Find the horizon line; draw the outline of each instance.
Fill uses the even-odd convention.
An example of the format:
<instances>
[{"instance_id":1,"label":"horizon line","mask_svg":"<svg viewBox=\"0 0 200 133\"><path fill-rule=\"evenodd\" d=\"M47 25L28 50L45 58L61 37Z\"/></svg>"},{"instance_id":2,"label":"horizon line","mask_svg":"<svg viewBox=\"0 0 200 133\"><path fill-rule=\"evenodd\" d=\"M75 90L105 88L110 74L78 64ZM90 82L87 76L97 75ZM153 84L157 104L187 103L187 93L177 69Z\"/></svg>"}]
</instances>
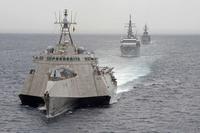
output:
<instances>
[{"instance_id":1,"label":"horizon line","mask_svg":"<svg viewBox=\"0 0 200 133\"><path fill-rule=\"evenodd\" d=\"M0 34L28 34L26 35L35 34L37 35L41 34L45 34L43 35L47 34L58 35L61 33L57 33L43 32L0 32ZM86 32L88 33L72 33L70 34L77 35L85 35L83 34L88 35L124 35L126 34L116 33L104 33L98 32L100 33L96 32L98 33ZM149 35L200 35L200 33L152 33ZM139 34L137 35L141 35L143 34Z\"/></svg>"}]
</instances>

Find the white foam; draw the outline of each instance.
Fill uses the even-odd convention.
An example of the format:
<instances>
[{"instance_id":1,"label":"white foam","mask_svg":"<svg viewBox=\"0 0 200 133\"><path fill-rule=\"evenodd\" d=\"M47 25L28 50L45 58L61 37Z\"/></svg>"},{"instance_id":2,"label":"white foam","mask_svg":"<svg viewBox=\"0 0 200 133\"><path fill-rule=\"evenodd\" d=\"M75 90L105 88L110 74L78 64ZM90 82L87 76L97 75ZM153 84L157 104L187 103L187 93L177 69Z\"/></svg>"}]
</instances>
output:
<instances>
[{"instance_id":1,"label":"white foam","mask_svg":"<svg viewBox=\"0 0 200 133\"><path fill-rule=\"evenodd\" d=\"M127 92L128 91L132 89L133 88L133 84L134 80L138 79L142 76L144 76L150 73L150 68L147 66L137 65L139 66L129 66L126 68L125 68L122 70L117 71L115 75L118 81L118 86L117 93Z\"/></svg>"},{"instance_id":2,"label":"white foam","mask_svg":"<svg viewBox=\"0 0 200 133\"><path fill-rule=\"evenodd\" d=\"M131 58L125 58L121 57L117 56L119 57L114 57L114 60L112 57L112 61L108 59L106 60L101 60L101 63L99 64L103 64L105 65L109 64L110 66L114 66L114 74L117 80L118 84L118 88L117 93L127 92L133 88L133 81L137 79L150 73L150 64L147 63L145 57Z\"/></svg>"}]
</instances>

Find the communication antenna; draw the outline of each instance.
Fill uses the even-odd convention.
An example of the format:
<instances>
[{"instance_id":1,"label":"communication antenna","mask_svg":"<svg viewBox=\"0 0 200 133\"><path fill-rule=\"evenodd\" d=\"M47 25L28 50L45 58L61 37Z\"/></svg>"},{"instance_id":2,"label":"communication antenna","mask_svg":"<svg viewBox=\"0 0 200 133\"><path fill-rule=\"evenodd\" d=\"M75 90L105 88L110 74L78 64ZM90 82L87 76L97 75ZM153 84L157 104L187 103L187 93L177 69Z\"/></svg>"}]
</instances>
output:
<instances>
[{"instance_id":1,"label":"communication antenna","mask_svg":"<svg viewBox=\"0 0 200 133\"><path fill-rule=\"evenodd\" d=\"M54 15L55 13L55 20L54 24L59 24L60 26L60 31L62 29L61 16L60 11L58 12L58 16L57 18L57 13L55 11Z\"/></svg>"},{"instance_id":2,"label":"communication antenna","mask_svg":"<svg viewBox=\"0 0 200 133\"><path fill-rule=\"evenodd\" d=\"M144 29L145 32L149 31L148 30L147 24L145 24Z\"/></svg>"},{"instance_id":3,"label":"communication antenna","mask_svg":"<svg viewBox=\"0 0 200 133\"><path fill-rule=\"evenodd\" d=\"M55 24L58 20L57 15L55 11L54 16L55 14Z\"/></svg>"},{"instance_id":4,"label":"communication antenna","mask_svg":"<svg viewBox=\"0 0 200 133\"><path fill-rule=\"evenodd\" d=\"M68 40L67 39L68 37L71 43L71 45L73 45L75 47L73 43L73 42L70 31L71 30L71 26L76 24L76 22L72 22L72 14L71 15L71 20L69 19L68 18L68 12L66 8L64 12L63 20L61 20L61 15L59 10L59 19L56 23L55 21L55 24L59 24L61 27L61 33L59 41L59 44L61 44L62 39L64 42Z\"/></svg>"},{"instance_id":5,"label":"communication antenna","mask_svg":"<svg viewBox=\"0 0 200 133\"><path fill-rule=\"evenodd\" d=\"M70 22L73 23L73 12L71 10L71 18ZM72 28L70 27L74 33L74 27Z\"/></svg>"},{"instance_id":6,"label":"communication antenna","mask_svg":"<svg viewBox=\"0 0 200 133\"><path fill-rule=\"evenodd\" d=\"M71 20L70 20L72 24L73 12L71 10Z\"/></svg>"},{"instance_id":7,"label":"communication antenna","mask_svg":"<svg viewBox=\"0 0 200 133\"><path fill-rule=\"evenodd\" d=\"M76 24L76 21L77 11L74 16L74 20L71 20L73 21L71 22ZM75 31L75 27L73 25L72 31L74 32Z\"/></svg>"},{"instance_id":8,"label":"communication antenna","mask_svg":"<svg viewBox=\"0 0 200 133\"><path fill-rule=\"evenodd\" d=\"M59 10L59 18L58 23L61 23L61 12Z\"/></svg>"},{"instance_id":9,"label":"communication antenna","mask_svg":"<svg viewBox=\"0 0 200 133\"><path fill-rule=\"evenodd\" d=\"M77 12L76 12L74 17L74 21L72 22L76 22Z\"/></svg>"}]
</instances>

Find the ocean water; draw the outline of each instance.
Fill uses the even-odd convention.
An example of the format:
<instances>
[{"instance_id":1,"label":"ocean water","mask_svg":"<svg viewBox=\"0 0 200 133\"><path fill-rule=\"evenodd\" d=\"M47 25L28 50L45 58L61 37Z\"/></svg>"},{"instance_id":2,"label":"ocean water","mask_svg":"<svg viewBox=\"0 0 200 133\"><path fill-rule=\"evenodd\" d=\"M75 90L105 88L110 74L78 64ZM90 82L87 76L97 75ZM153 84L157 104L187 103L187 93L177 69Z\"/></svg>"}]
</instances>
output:
<instances>
[{"instance_id":1,"label":"ocean water","mask_svg":"<svg viewBox=\"0 0 200 133\"><path fill-rule=\"evenodd\" d=\"M140 56L133 58L125 58L120 56L119 41L121 36L117 35L74 35L74 40L78 45L86 47L89 50L94 51L99 59L99 65L108 66L114 67L115 75L118 81L118 94L120 98L117 103L107 107L82 108L64 114L54 119L47 120L43 113L34 108L20 105L20 101L18 95L21 90L24 80L30 69L34 67L32 63L32 56L37 54L50 45L55 45L58 40L58 35L32 34L0 34L0 132L3 133L55 133L121 133L199 133L200 131L200 36L185 35L161 36L153 36L152 44L148 45L142 45L140 49Z\"/></svg>"}]
</instances>

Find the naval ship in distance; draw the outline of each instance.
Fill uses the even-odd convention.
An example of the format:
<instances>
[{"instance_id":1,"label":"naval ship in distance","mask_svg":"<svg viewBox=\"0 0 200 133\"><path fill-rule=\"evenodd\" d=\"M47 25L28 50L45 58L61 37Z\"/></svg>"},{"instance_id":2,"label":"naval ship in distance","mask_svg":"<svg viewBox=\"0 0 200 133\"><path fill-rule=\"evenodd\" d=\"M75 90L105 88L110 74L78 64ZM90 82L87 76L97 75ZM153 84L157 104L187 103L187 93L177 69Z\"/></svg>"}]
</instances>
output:
<instances>
[{"instance_id":1,"label":"naval ship in distance","mask_svg":"<svg viewBox=\"0 0 200 133\"><path fill-rule=\"evenodd\" d=\"M144 29L143 36L142 34L141 40L142 44L150 44L151 42L151 37L148 32L148 28L146 24L145 23Z\"/></svg>"},{"instance_id":2,"label":"naval ship in distance","mask_svg":"<svg viewBox=\"0 0 200 133\"><path fill-rule=\"evenodd\" d=\"M43 52L39 55L33 57L33 62L36 63L36 69L31 69L30 72L25 80L24 87L19 95L22 105L28 105L34 107L39 107L43 109L48 119L59 115L71 109L75 106L82 105L88 106L93 105L108 105L114 103L116 99L115 99L117 87L117 83L116 79L113 74L113 68L107 67L100 67L98 64L98 58L95 57L94 53L89 52L75 45L72 38L71 33L72 26L77 23L69 21L67 9L64 12L64 17L62 21L55 22L61 26L61 32L58 44L54 47L49 47Z\"/></svg>"},{"instance_id":3,"label":"naval ship in distance","mask_svg":"<svg viewBox=\"0 0 200 133\"><path fill-rule=\"evenodd\" d=\"M133 24L131 19L131 15L130 14L129 24L128 22L128 27L127 36L123 38L120 42L121 42L120 51L121 49L121 56L125 57L129 57L136 56L139 54L140 42L138 39L137 34L135 33L133 33Z\"/></svg>"}]
</instances>

